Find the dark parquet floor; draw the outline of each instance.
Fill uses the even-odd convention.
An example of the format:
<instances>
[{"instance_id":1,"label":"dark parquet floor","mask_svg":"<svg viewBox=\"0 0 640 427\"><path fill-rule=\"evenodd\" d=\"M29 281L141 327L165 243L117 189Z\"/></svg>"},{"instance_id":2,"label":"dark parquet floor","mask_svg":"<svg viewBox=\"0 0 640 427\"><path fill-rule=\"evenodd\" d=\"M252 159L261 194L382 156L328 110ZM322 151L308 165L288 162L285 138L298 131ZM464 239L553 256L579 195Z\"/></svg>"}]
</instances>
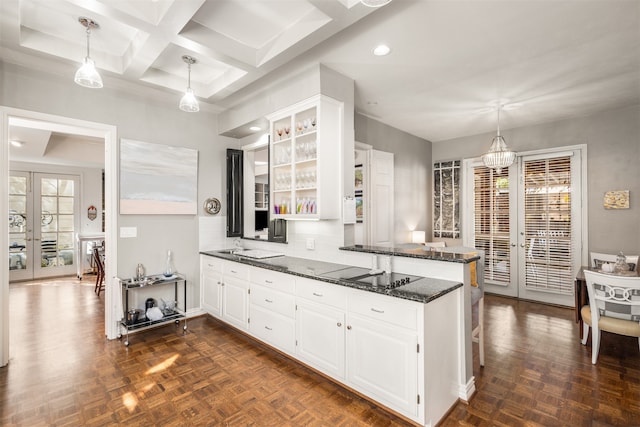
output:
<instances>
[{"instance_id":1,"label":"dark parquet floor","mask_svg":"<svg viewBox=\"0 0 640 427\"><path fill-rule=\"evenodd\" d=\"M190 320L186 335L173 324L131 336L131 346L104 339L104 296L96 297L91 280L80 282L72 278L14 284L10 285L11 327L9 366L0 369L0 425L5 426L402 426L412 425L206 315ZM452 426L640 426L640 353L637 339L604 334L598 365L590 364L591 347L581 345L572 310L493 296L486 296L486 368L480 369L476 357L474 364L477 392L469 404L457 403L441 425Z\"/></svg>"}]
</instances>

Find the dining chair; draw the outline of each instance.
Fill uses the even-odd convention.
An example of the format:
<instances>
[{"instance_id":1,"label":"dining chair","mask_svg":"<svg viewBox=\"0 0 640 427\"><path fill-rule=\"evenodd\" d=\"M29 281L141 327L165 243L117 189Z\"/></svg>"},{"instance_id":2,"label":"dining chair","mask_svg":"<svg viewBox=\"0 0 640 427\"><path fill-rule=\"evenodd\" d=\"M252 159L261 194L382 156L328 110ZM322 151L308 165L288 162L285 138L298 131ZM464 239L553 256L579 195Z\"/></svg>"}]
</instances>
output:
<instances>
[{"instance_id":1,"label":"dining chair","mask_svg":"<svg viewBox=\"0 0 640 427\"><path fill-rule=\"evenodd\" d=\"M615 263L617 260L618 254L608 254L604 253L590 252L590 267L600 269L603 263ZM632 271L637 271L639 255L626 255L626 261L629 265Z\"/></svg>"},{"instance_id":2,"label":"dining chair","mask_svg":"<svg viewBox=\"0 0 640 427\"><path fill-rule=\"evenodd\" d=\"M102 258L102 254L100 248L94 247L93 251L93 255L97 270L96 282L94 290L97 293L98 297L103 289L104 291L104 283L105 275L104 262Z\"/></svg>"},{"instance_id":3,"label":"dining chair","mask_svg":"<svg viewBox=\"0 0 640 427\"><path fill-rule=\"evenodd\" d=\"M598 356L601 338L601 330L627 336L638 337L638 344L640 350L640 277L619 276L586 270L584 271L589 297L589 304L580 309L583 321L583 335L582 344L586 345L590 327L592 331L592 364L596 364Z\"/></svg>"}]
</instances>

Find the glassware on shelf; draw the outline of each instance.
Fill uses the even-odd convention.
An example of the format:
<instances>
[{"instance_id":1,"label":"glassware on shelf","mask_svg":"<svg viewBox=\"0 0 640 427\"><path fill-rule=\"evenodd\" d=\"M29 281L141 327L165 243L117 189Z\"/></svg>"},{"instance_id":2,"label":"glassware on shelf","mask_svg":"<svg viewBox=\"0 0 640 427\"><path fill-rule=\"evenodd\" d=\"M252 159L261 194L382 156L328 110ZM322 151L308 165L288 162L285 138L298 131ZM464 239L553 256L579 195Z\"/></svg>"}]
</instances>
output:
<instances>
[{"instance_id":1,"label":"glassware on shelf","mask_svg":"<svg viewBox=\"0 0 640 427\"><path fill-rule=\"evenodd\" d=\"M285 126L284 129L284 133L285 133L287 138L288 138L291 130L291 127L289 126Z\"/></svg>"},{"instance_id":2,"label":"glassware on shelf","mask_svg":"<svg viewBox=\"0 0 640 427\"><path fill-rule=\"evenodd\" d=\"M283 128L278 128L276 131L278 135L280 138L280 140L282 140Z\"/></svg>"},{"instance_id":3,"label":"glassware on shelf","mask_svg":"<svg viewBox=\"0 0 640 427\"><path fill-rule=\"evenodd\" d=\"M302 122L298 121L296 125L297 133L298 135L302 134L303 126Z\"/></svg>"}]
</instances>

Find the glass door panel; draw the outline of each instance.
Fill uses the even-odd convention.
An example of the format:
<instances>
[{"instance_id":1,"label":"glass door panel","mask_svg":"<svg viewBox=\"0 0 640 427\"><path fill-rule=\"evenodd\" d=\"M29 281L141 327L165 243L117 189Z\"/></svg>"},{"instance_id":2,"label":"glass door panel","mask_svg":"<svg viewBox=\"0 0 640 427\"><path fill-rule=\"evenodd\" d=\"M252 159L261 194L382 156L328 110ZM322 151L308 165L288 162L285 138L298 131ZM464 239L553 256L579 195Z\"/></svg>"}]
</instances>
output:
<instances>
[{"instance_id":1,"label":"glass door panel","mask_svg":"<svg viewBox=\"0 0 640 427\"><path fill-rule=\"evenodd\" d=\"M74 238L78 223L78 209L75 192L78 187L78 177L72 176L35 174L36 194L40 194L35 201L36 215L40 220L34 240L41 244L35 251L39 252L38 261L34 266L34 277L42 277L72 274L76 271L75 262L75 242Z\"/></svg>"},{"instance_id":2,"label":"glass door panel","mask_svg":"<svg viewBox=\"0 0 640 427\"><path fill-rule=\"evenodd\" d=\"M32 257L32 226L30 223L31 199L29 174L25 172L21 172L11 171L9 179L9 266L10 272L9 281L24 280L29 280L32 276L32 270L29 262Z\"/></svg>"}]
</instances>

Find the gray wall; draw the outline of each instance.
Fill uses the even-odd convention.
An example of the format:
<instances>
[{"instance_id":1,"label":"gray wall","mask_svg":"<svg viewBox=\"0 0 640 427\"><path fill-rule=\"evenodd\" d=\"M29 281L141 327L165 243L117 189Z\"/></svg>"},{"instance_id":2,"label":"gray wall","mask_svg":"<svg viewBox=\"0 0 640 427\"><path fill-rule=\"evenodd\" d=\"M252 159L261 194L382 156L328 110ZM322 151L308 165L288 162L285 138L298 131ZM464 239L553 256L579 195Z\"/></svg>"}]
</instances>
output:
<instances>
[{"instance_id":1,"label":"gray wall","mask_svg":"<svg viewBox=\"0 0 640 427\"><path fill-rule=\"evenodd\" d=\"M432 232L431 214L432 210L432 143L384 124L360 114L355 114L355 137L356 141L371 145L374 149L394 153L395 227L395 242L400 243L410 241L410 230L426 230L427 241Z\"/></svg>"},{"instance_id":2,"label":"gray wall","mask_svg":"<svg viewBox=\"0 0 640 427\"><path fill-rule=\"evenodd\" d=\"M589 251L616 253L621 250L628 254L640 254L640 105L603 112L584 117L548 123L534 126L503 130L503 134L509 147L516 152L581 144L587 144L588 190L588 227ZM435 143L433 145L433 161L478 157L488 149L494 134L483 134ZM604 210L603 205L604 192L612 190L630 190L630 210Z\"/></svg>"},{"instance_id":3,"label":"gray wall","mask_svg":"<svg viewBox=\"0 0 640 427\"><path fill-rule=\"evenodd\" d=\"M204 215L201 207L206 197L215 197L225 201L225 147L233 145L233 140L217 136L217 115L202 111L195 114L186 113L179 110L177 106L181 94L176 93L174 101L167 95L149 96L147 92L136 93L132 90L110 88L109 80L105 78L105 88L97 90L83 88L73 83L73 72L67 76L49 74L0 62L0 105L118 126L118 138L133 139L152 143L186 147L199 150L198 196L198 215ZM137 238L118 239L118 276L129 277L133 275L137 262L143 263L148 273L163 271L167 249L173 251L175 269L187 276L189 283L189 307L199 305L198 217L193 215L118 215L118 226L137 227ZM227 212L223 204L222 216Z\"/></svg>"}]
</instances>

